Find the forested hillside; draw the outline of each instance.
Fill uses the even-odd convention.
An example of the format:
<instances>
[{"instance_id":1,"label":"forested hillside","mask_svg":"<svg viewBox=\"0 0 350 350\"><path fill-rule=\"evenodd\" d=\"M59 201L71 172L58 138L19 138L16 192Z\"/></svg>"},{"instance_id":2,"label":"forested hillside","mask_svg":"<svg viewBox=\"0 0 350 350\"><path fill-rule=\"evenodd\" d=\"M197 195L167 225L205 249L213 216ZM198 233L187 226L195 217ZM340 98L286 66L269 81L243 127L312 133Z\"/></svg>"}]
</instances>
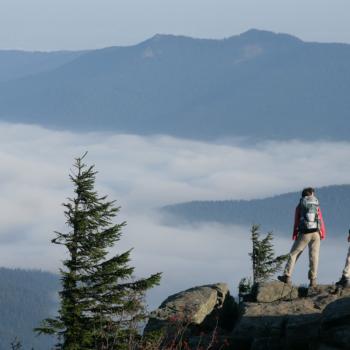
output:
<instances>
[{"instance_id":1,"label":"forested hillside","mask_svg":"<svg viewBox=\"0 0 350 350\"><path fill-rule=\"evenodd\" d=\"M49 315L54 314L57 306L57 292L59 289L59 280L58 276L50 273L32 270L27 270L0 268L0 350L9 350L11 341L16 337L21 341L25 350L33 348L36 350L48 350L52 344L52 338L48 337L36 337L33 332L33 328L38 326L40 321Z\"/></svg>"},{"instance_id":2,"label":"forested hillside","mask_svg":"<svg viewBox=\"0 0 350 350\"><path fill-rule=\"evenodd\" d=\"M209 40L167 35L158 35L135 46L123 47L112 47L88 52L41 72L37 69L29 76L0 83L0 119L12 122L24 122L69 129L102 130L147 134L161 133L184 137L207 139L236 136L249 136L254 138L283 139L293 138L309 140L311 131L314 139L348 139L350 101L348 92L350 87L350 45L341 44L307 43L289 35L256 30L251 30L245 33L222 40ZM16 72L24 68L16 65Z\"/></svg>"},{"instance_id":3,"label":"forested hillside","mask_svg":"<svg viewBox=\"0 0 350 350\"><path fill-rule=\"evenodd\" d=\"M12 50L0 50L0 82L4 82L21 78L52 70L69 62L80 56L83 52L66 51L48 52L28 52Z\"/></svg>"},{"instance_id":4,"label":"forested hillside","mask_svg":"<svg viewBox=\"0 0 350 350\"><path fill-rule=\"evenodd\" d=\"M167 206L162 209L163 213L166 214L166 220L170 223L189 223L218 222L224 224L250 225L254 223L261 224L264 230L273 230L276 235L290 235L293 229L294 215L294 210L299 201L300 195L299 191L280 195L270 198L254 200L236 200L214 201L196 201ZM350 226L350 185L341 185L337 186L330 186L317 189L317 195L320 201L328 233L329 238L345 237Z\"/></svg>"}]
</instances>

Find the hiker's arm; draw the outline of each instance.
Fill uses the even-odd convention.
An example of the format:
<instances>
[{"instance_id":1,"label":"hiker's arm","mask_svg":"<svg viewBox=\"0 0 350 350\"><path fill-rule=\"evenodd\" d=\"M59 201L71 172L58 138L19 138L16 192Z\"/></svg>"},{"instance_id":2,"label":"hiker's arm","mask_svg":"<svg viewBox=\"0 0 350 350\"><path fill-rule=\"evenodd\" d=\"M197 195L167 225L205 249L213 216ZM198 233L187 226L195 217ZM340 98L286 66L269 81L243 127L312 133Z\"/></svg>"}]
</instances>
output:
<instances>
[{"instance_id":1,"label":"hiker's arm","mask_svg":"<svg viewBox=\"0 0 350 350\"><path fill-rule=\"evenodd\" d=\"M349 228L348 241L349 243L350 241L350 230Z\"/></svg>"},{"instance_id":2,"label":"hiker's arm","mask_svg":"<svg viewBox=\"0 0 350 350\"><path fill-rule=\"evenodd\" d=\"M320 236L322 240L324 239L326 235L326 231L325 224L323 219L322 212L320 208L318 208L318 215L320 223Z\"/></svg>"}]
</instances>

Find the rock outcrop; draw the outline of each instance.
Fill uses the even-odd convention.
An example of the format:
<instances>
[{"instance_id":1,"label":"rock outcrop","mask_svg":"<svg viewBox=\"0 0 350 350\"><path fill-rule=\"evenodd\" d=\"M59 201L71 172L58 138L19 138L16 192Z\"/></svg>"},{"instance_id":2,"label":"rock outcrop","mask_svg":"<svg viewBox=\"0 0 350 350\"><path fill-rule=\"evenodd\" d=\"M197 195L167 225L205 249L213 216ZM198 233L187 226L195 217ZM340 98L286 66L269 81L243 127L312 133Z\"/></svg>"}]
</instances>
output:
<instances>
[{"instance_id":1,"label":"rock outcrop","mask_svg":"<svg viewBox=\"0 0 350 350\"><path fill-rule=\"evenodd\" d=\"M273 282L257 284L253 289L253 292L255 301L262 303L270 303L275 301L286 300L290 300L298 298L299 294L299 289L291 285L285 284L278 281L271 281Z\"/></svg>"},{"instance_id":2,"label":"rock outcrop","mask_svg":"<svg viewBox=\"0 0 350 350\"><path fill-rule=\"evenodd\" d=\"M350 302L350 290L337 290L333 285L325 285L312 289L291 287L280 282L274 282L258 285L254 289L253 302L243 302L240 306L240 315L238 323L232 333L232 342L239 350L256 350L285 349L291 350L312 349L322 349L331 346L336 346L341 349L350 349Z\"/></svg>"},{"instance_id":3,"label":"rock outcrop","mask_svg":"<svg viewBox=\"0 0 350 350\"><path fill-rule=\"evenodd\" d=\"M215 334L215 343L210 337L205 340L201 335L203 349L270 350L323 350L350 349L350 289L338 289L333 285L324 285L311 289L301 287L289 286L277 281L254 286L252 294L237 306L233 301L227 286L223 283L193 288L174 295L165 300L157 310L153 312L145 332L162 329L167 330L175 318L182 320L187 324L184 336L191 348L198 348L198 334Z\"/></svg>"},{"instance_id":4,"label":"rock outcrop","mask_svg":"<svg viewBox=\"0 0 350 350\"><path fill-rule=\"evenodd\" d=\"M223 283L216 283L218 284L206 285L192 288L168 297L160 306L159 308L151 313L149 321L145 329L146 333L161 329L165 330L171 328L174 323L182 322L192 332L197 331L210 330L217 326L227 330L233 327L233 323L237 314L237 306L232 296L230 295L228 286Z\"/></svg>"}]
</instances>

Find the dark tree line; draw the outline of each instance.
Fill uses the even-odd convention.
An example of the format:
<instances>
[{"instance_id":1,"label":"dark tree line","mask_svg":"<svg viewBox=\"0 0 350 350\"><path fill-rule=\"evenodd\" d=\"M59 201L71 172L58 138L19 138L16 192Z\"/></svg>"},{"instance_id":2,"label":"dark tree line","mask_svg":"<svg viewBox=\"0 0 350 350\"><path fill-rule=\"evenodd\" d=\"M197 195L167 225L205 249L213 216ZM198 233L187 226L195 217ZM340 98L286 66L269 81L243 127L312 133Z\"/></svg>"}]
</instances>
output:
<instances>
[{"instance_id":1,"label":"dark tree line","mask_svg":"<svg viewBox=\"0 0 350 350\"><path fill-rule=\"evenodd\" d=\"M286 235L290 238L294 220L294 210L300 199L300 192L294 192L263 199L245 200L201 201L196 201L167 206L163 208L163 213L169 215L168 218L172 223L178 223L182 221L186 223L217 222L224 224L231 224L249 226L253 223L259 223L263 229L271 229L276 236ZM320 201L324 218L329 232L332 232L332 237L343 237L345 231L348 227L349 216L348 209L350 206L350 185L335 185L317 189L317 196Z\"/></svg>"}]
</instances>

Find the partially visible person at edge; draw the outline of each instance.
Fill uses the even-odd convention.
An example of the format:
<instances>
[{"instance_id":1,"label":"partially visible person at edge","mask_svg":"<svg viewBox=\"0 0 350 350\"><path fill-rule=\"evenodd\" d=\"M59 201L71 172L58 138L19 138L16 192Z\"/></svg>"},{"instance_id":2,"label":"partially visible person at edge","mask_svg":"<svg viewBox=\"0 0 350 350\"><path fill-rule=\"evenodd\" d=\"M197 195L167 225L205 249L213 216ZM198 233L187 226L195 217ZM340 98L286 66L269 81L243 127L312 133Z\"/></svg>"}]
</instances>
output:
<instances>
[{"instance_id":1,"label":"partially visible person at edge","mask_svg":"<svg viewBox=\"0 0 350 350\"><path fill-rule=\"evenodd\" d=\"M349 246L348 254L346 260L345 266L343 271L342 276L338 282L335 284L339 287L350 287L350 248ZM349 234L347 239L349 243L350 241L350 231L349 229Z\"/></svg>"},{"instance_id":2,"label":"partially visible person at edge","mask_svg":"<svg viewBox=\"0 0 350 350\"><path fill-rule=\"evenodd\" d=\"M326 235L326 231L324 222L318 199L315 195L315 190L310 187L302 190L302 196L298 205L296 208L295 213L293 236L294 243L291 249L287 263L283 275L277 277L281 281L290 284L291 282L291 278L296 262L306 247L307 245L309 249L309 268L308 277L310 282L309 287L317 287L317 277L320 246L320 241L324 239Z\"/></svg>"}]
</instances>

